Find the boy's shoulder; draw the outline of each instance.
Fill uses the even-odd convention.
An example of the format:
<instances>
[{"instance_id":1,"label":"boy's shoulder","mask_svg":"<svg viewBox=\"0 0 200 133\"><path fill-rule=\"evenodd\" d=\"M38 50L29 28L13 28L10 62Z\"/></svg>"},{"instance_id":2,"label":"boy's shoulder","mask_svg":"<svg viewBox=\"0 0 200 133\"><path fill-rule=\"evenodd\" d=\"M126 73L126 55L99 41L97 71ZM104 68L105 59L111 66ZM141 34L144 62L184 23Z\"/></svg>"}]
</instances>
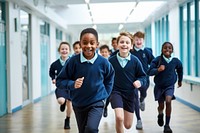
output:
<instances>
[{"instance_id":1,"label":"boy's shoulder","mask_svg":"<svg viewBox=\"0 0 200 133\"><path fill-rule=\"evenodd\" d=\"M129 56L131 56L131 60L136 62L140 62L139 58L136 56L132 54Z\"/></svg>"},{"instance_id":2,"label":"boy's shoulder","mask_svg":"<svg viewBox=\"0 0 200 133\"><path fill-rule=\"evenodd\" d=\"M145 51L152 53L152 48L148 47L145 47L144 50Z\"/></svg>"}]
</instances>

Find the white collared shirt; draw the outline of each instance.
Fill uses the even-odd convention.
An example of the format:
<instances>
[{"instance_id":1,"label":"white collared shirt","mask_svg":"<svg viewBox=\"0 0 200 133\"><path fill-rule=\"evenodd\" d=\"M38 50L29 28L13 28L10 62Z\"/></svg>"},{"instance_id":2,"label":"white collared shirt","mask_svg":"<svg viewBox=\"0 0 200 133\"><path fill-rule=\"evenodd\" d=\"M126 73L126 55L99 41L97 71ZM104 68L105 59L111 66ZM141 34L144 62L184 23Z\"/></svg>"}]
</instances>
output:
<instances>
[{"instance_id":1,"label":"white collared shirt","mask_svg":"<svg viewBox=\"0 0 200 133\"><path fill-rule=\"evenodd\" d=\"M164 60L168 63L173 59L172 55L170 58L167 58L163 55Z\"/></svg>"},{"instance_id":2,"label":"white collared shirt","mask_svg":"<svg viewBox=\"0 0 200 133\"><path fill-rule=\"evenodd\" d=\"M127 57L124 58L119 56L119 51L117 54L117 58L121 66L124 68L130 59L130 54L131 56L130 52Z\"/></svg>"},{"instance_id":3,"label":"white collared shirt","mask_svg":"<svg viewBox=\"0 0 200 133\"><path fill-rule=\"evenodd\" d=\"M80 54L80 59L81 63L85 62L93 64L97 58L98 56L98 55L95 51L95 54L93 58L89 60L88 60L84 57L82 51Z\"/></svg>"}]
</instances>

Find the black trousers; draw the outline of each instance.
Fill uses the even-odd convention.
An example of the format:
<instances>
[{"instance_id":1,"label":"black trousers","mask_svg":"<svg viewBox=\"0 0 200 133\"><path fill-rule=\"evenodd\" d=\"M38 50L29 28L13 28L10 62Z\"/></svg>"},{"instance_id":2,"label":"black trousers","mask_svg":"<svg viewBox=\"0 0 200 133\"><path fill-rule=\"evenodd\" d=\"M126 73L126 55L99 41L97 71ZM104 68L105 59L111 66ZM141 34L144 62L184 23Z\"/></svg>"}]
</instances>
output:
<instances>
[{"instance_id":1,"label":"black trousers","mask_svg":"<svg viewBox=\"0 0 200 133\"><path fill-rule=\"evenodd\" d=\"M104 102L103 101L99 101L97 102L92 104L85 107L74 107L73 105L73 108L75 115L78 126L79 133L98 133L99 129L98 129L102 115L104 106Z\"/></svg>"}]
</instances>

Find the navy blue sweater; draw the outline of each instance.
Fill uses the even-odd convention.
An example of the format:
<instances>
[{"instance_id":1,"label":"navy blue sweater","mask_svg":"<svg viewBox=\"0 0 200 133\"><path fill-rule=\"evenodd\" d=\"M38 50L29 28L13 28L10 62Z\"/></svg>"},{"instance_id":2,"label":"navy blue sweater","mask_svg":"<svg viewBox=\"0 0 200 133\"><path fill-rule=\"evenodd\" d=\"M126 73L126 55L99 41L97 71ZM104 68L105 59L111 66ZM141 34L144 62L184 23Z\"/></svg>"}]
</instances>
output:
<instances>
[{"instance_id":1,"label":"navy blue sweater","mask_svg":"<svg viewBox=\"0 0 200 133\"><path fill-rule=\"evenodd\" d=\"M135 87L133 86L133 82L136 82L134 81L138 80L142 83L140 84L143 85L146 83L146 78L145 80L146 75L142 67L141 63L138 58L133 55L131 55L131 60L127 62L126 66L123 69L121 66L118 60L116 55L114 55L110 58L109 59L110 63L112 64L115 71L115 76L113 90L116 90L122 92L129 93L134 92Z\"/></svg>"},{"instance_id":2,"label":"navy blue sweater","mask_svg":"<svg viewBox=\"0 0 200 133\"><path fill-rule=\"evenodd\" d=\"M177 75L178 77L178 82L181 82L183 78L183 69L181 61L177 58L173 58L168 64L162 56L157 56L152 62L148 71L148 75L152 76L155 75L154 79L155 85L163 87L167 87L175 84L177 80ZM160 72L158 72L158 67L161 65L165 65L165 70Z\"/></svg>"},{"instance_id":3,"label":"navy blue sweater","mask_svg":"<svg viewBox=\"0 0 200 133\"><path fill-rule=\"evenodd\" d=\"M144 70L145 74L149 68L149 66L151 62L154 58L153 54L152 53L152 49L150 48L144 48L144 50L142 50L136 51L133 47L133 50L130 50L130 53L134 55L139 59L142 64L142 66ZM117 50L111 54L110 57L114 56L115 55L120 51L118 50Z\"/></svg>"},{"instance_id":4,"label":"navy blue sweater","mask_svg":"<svg viewBox=\"0 0 200 133\"><path fill-rule=\"evenodd\" d=\"M58 59L50 65L49 73L49 77L50 76L52 80L54 80L60 72L63 67L60 62L60 59Z\"/></svg>"},{"instance_id":5,"label":"navy blue sweater","mask_svg":"<svg viewBox=\"0 0 200 133\"><path fill-rule=\"evenodd\" d=\"M73 106L79 107L83 107L99 101L104 100L109 96L112 90L114 79L114 70L112 66L109 62L108 60L103 57L98 55L97 59L95 60L94 64L89 63L85 62L81 63L80 60L80 54L79 54L70 58L66 63L64 67L60 73L57 78L56 86L61 89L67 89L71 90L70 94L72 101ZM82 77L84 77L83 83L81 87L76 89L74 87L75 80Z\"/></svg>"},{"instance_id":6,"label":"navy blue sweater","mask_svg":"<svg viewBox=\"0 0 200 133\"><path fill-rule=\"evenodd\" d=\"M148 72L149 66L151 62L154 58L154 56L153 56L151 48L144 48L144 50L141 50L137 51L133 48L134 49L130 51L131 53L132 54L136 56L140 61L142 64L143 68L146 74L147 70Z\"/></svg>"}]
</instances>

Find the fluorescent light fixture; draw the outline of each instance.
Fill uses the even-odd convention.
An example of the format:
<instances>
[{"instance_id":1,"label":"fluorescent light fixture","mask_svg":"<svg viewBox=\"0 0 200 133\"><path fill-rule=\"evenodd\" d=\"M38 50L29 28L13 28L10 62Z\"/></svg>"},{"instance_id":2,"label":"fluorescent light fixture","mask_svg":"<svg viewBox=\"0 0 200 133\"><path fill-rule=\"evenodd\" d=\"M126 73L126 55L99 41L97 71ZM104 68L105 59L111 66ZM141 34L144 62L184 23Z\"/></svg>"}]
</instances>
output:
<instances>
[{"instance_id":1,"label":"fluorescent light fixture","mask_svg":"<svg viewBox=\"0 0 200 133\"><path fill-rule=\"evenodd\" d=\"M118 28L120 30L124 27L123 24L120 24Z\"/></svg>"},{"instance_id":2,"label":"fluorescent light fixture","mask_svg":"<svg viewBox=\"0 0 200 133\"><path fill-rule=\"evenodd\" d=\"M89 3L91 1L89 0L85 0L86 3Z\"/></svg>"},{"instance_id":3,"label":"fluorescent light fixture","mask_svg":"<svg viewBox=\"0 0 200 133\"><path fill-rule=\"evenodd\" d=\"M97 25L93 25L93 28L96 29L97 29Z\"/></svg>"}]
</instances>

